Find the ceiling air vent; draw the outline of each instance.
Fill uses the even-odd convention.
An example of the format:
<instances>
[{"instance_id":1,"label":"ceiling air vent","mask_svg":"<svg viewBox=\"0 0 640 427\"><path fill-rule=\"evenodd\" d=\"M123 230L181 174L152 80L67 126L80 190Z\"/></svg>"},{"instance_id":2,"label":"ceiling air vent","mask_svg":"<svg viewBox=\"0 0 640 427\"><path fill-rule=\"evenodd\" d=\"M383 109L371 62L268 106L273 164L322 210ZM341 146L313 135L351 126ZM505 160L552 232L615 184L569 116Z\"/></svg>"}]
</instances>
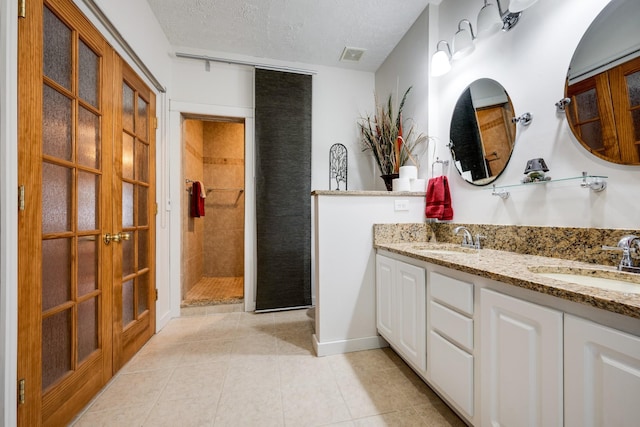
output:
<instances>
[{"instance_id":1,"label":"ceiling air vent","mask_svg":"<svg viewBox=\"0 0 640 427\"><path fill-rule=\"evenodd\" d=\"M345 47L343 51L341 56L340 61L349 61L358 62L362 57L366 50L366 49L357 48L349 47Z\"/></svg>"}]
</instances>

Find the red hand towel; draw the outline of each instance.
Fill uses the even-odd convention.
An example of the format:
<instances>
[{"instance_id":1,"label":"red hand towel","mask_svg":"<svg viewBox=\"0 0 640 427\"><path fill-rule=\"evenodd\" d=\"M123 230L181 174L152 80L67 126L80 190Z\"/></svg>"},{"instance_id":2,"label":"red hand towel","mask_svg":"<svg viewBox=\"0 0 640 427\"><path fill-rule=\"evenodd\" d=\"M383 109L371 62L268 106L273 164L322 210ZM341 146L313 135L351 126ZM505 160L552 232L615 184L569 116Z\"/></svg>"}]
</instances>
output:
<instances>
[{"instance_id":1,"label":"red hand towel","mask_svg":"<svg viewBox=\"0 0 640 427\"><path fill-rule=\"evenodd\" d=\"M453 217L453 210L451 206L451 199L447 176L440 176L435 178L431 178L428 183L426 195L426 201L425 214L427 218L433 218L441 220L451 220Z\"/></svg>"},{"instance_id":2,"label":"red hand towel","mask_svg":"<svg viewBox=\"0 0 640 427\"><path fill-rule=\"evenodd\" d=\"M439 219L444 220L453 220L453 211L451 202L451 198L450 191L448 183L448 179L446 176L442 176L442 183L444 190L444 207L442 217Z\"/></svg>"},{"instance_id":3,"label":"red hand towel","mask_svg":"<svg viewBox=\"0 0 640 427\"><path fill-rule=\"evenodd\" d=\"M197 181L192 183L191 200L191 206L190 212L192 217L200 217L205 215L204 208L204 199L202 196L202 191L203 189L201 183Z\"/></svg>"}]
</instances>

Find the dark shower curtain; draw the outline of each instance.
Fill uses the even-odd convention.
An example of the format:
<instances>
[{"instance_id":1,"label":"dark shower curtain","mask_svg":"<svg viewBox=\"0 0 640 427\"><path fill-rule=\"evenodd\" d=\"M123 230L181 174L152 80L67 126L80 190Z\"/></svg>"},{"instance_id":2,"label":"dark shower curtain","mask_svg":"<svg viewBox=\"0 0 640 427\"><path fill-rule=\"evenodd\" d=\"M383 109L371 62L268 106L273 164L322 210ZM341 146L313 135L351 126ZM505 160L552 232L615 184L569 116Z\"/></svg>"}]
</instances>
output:
<instances>
[{"instance_id":1,"label":"dark shower curtain","mask_svg":"<svg viewBox=\"0 0 640 427\"><path fill-rule=\"evenodd\" d=\"M311 305L311 119L312 76L261 69L255 69L256 195L257 245L257 277L256 310L265 311L307 306Z\"/></svg>"}]
</instances>

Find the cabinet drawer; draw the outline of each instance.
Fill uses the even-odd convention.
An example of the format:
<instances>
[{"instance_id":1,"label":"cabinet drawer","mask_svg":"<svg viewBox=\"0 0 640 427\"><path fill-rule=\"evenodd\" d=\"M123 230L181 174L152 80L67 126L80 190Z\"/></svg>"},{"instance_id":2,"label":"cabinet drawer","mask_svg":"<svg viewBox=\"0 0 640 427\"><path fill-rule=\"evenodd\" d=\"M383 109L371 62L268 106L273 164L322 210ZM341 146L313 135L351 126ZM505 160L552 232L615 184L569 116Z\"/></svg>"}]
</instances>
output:
<instances>
[{"instance_id":1,"label":"cabinet drawer","mask_svg":"<svg viewBox=\"0 0 640 427\"><path fill-rule=\"evenodd\" d=\"M432 298L442 303L469 315L473 315L473 284L456 279L435 272L431 272L429 278L429 285Z\"/></svg>"},{"instance_id":2,"label":"cabinet drawer","mask_svg":"<svg viewBox=\"0 0 640 427\"><path fill-rule=\"evenodd\" d=\"M470 352L473 350L473 320L465 316L447 308L432 300L430 304L431 328L453 341Z\"/></svg>"},{"instance_id":3,"label":"cabinet drawer","mask_svg":"<svg viewBox=\"0 0 640 427\"><path fill-rule=\"evenodd\" d=\"M473 357L466 352L455 346L440 336L437 332L430 331L430 368L432 381L456 404L470 417L473 417L474 408L473 403Z\"/></svg>"}]
</instances>

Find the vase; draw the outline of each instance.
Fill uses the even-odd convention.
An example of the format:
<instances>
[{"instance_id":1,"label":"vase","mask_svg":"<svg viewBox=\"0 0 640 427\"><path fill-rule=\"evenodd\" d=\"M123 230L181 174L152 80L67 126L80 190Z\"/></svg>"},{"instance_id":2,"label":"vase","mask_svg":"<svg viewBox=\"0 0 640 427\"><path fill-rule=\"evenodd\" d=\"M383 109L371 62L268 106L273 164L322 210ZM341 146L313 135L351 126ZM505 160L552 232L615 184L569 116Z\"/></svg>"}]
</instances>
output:
<instances>
[{"instance_id":1,"label":"vase","mask_svg":"<svg viewBox=\"0 0 640 427\"><path fill-rule=\"evenodd\" d=\"M383 180L385 184L387 191L392 191L393 187L393 179L399 178L399 174L397 173L393 173L395 174L385 174L380 176Z\"/></svg>"}]
</instances>

